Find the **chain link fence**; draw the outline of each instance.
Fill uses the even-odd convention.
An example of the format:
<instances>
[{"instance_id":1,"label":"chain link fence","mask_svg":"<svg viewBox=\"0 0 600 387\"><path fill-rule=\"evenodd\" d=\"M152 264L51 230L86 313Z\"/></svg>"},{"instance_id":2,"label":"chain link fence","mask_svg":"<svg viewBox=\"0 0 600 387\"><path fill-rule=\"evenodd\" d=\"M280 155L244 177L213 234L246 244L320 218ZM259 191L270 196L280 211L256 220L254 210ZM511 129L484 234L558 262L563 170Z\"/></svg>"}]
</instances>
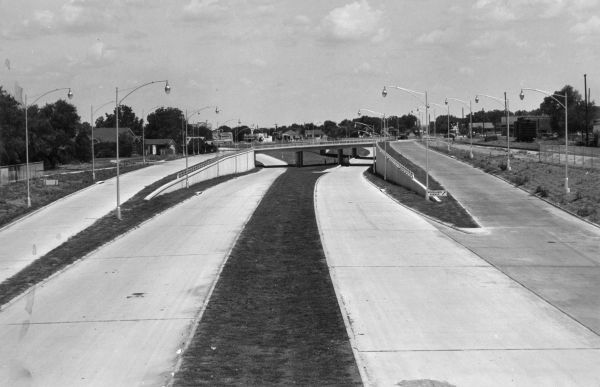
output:
<instances>
[{"instance_id":1,"label":"chain link fence","mask_svg":"<svg viewBox=\"0 0 600 387\"><path fill-rule=\"evenodd\" d=\"M591 168L600 169L600 148L571 146L568 147L568 158L566 154L564 145L548 145L540 144L539 155L539 161L551 164L564 165L566 161L571 166L576 166L586 168Z\"/></svg>"}]
</instances>

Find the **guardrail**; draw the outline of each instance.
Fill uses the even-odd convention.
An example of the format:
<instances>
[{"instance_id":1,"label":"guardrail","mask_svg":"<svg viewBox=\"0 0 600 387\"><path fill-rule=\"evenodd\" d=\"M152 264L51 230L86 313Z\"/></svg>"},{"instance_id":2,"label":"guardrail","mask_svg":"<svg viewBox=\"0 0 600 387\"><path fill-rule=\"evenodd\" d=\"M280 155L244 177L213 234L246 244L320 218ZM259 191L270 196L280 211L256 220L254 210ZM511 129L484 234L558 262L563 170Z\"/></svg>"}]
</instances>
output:
<instances>
[{"instance_id":1,"label":"guardrail","mask_svg":"<svg viewBox=\"0 0 600 387\"><path fill-rule=\"evenodd\" d=\"M289 142L283 143L275 143L257 144L252 146L255 150L259 150L277 148L295 148L306 147L321 146L325 147L330 146L357 145L369 145L378 141L386 141L394 139L396 137L388 136L383 136L381 137L373 137L353 139L337 140L302 141Z\"/></svg>"},{"instance_id":2,"label":"guardrail","mask_svg":"<svg viewBox=\"0 0 600 387\"><path fill-rule=\"evenodd\" d=\"M390 156L378 143L377 145L377 151L382 153L386 159L387 159L396 167L412 179L415 179L414 174L411 170L403 165L395 159Z\"/></svg>"}]
</instances>

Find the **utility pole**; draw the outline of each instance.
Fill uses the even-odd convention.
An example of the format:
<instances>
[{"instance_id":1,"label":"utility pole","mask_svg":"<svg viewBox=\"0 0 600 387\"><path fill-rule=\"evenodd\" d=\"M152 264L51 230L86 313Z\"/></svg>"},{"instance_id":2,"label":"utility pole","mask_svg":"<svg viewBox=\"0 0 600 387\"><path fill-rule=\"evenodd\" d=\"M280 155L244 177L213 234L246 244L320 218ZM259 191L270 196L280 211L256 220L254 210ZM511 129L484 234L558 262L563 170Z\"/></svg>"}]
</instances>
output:
<instances>
[{"instance_id":1,"label":"utility pole","mask_svg":"<svg viewBox=\"0 0 600 387\"><path fill-rule=\"evenodd\" d=\"M585 104L585 133L586 137L585 144L588 145L589 143L589 139L588 130L589 126L588 119L588 97L587 78L587 74L584 74L584 84Z\"/></svg>"}]
</instances>

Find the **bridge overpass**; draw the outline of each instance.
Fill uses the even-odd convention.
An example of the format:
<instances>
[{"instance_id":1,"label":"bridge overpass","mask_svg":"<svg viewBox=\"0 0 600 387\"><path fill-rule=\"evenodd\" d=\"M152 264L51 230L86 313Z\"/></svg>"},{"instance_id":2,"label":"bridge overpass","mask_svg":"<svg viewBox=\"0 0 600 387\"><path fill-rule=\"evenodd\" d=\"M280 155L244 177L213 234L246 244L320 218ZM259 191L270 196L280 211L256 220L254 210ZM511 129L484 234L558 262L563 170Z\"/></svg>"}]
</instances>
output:
<instances>
[{"instance_id":1,"label":"bridge overpass","mask_svg":"<svg viewBox=\"0 0 600 387\"><path fill-rule=\"evenodd\" d=\"M374 137L335 140L320 140L304 141L282 142L273 143L253 144L252 148L257 152L269 150L295 150L295 164L299 167L303 165L303 152L308 151L317 151L324 152L327 150L336 150L338 157L338 163L342 164L343 156L343 149L352 149L351 153L352 157L356 157L358 147L374 147L376 142L393 140L396 137L386 136L378 136Z\"/></svg>"}]
</instances>

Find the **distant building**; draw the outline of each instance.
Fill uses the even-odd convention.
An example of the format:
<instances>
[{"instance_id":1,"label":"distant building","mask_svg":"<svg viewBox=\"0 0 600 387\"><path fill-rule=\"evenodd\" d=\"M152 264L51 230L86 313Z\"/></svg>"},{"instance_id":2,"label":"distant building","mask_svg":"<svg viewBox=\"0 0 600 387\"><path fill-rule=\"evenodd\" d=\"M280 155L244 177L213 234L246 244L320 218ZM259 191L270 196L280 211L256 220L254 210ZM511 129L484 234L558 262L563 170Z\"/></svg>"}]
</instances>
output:
<instances>
[{"instance_id":1,"label":"distant building","mask_svg":"<svg viewBox=\"0 0 600 387\"><path fill-rule=\"evenodd\" d=\"M174 140L170 139L147 139L144 141L145 155L162 155L175 154L176 150L176 145Z\"/></svg>"},{"instance_id":2,"label":"distant building","mask_svg":"<svg viewBox=\"0 0 600 387\"><path fill-rule=\"evenodd\" d=\"M537 138L548 136L552 134L551 123L551 117L547 115L524 115L520 116L509 116L509 124L513 129L517 121L522 122L535 123L536 127ZM506 116L501 117L500 128L504 136L506 133ZM511 137L512 135L512 129L511 131Z\"/></svg>"},{"instance_id":3,"label":"distant building","mask_svg":"<svg viewBox=\"0 0 600 387\"><path fill-rule=\"evenodd\" d=\"M485 134L489 132L493 132L495 131L495 127L493 123L489 122L473 122L472 125L472 132L474 133Z\"/></svg>"},{"instance_id":4,"label":"distant building","mask_svg":"<svg viewBox=\"0 0 600 387\"><path fill-rule=\"evenodd\" d=\"M323 137L323 131L320 129L306 129L304 133L306 138L309 139L319 139Z\"/></svg>"},{"instance_id":5,"label":"distant building","mask_svg":"<svg viewBox=\"0 0 600 387\"><path fill-rule=\"evenodd\" d=\"M229 132L221 132L217 130L213 132L213 143L216 145L233 144L233 133Z\"/></svg>"},{"instance_id":6,"label":"distant building","mask_svg":"<svg viewBox=\"0 0 600 387\"><path fill-rule=\"evenodd\" d=\"M94 128L94 141L98 143L104 142L105 143L116 143L116 128ZM119 136L127 136L131 138L133 142L137 142L141 141L141 137L136 135L130 128L126 127L119 127Z\"/></svg>"},{"instance_id":7,"label":"distant building","mask_svg":"<svg viewBox=\"0 0 600 387\"><path fill-rule=\"evenodd\" d=\"M282 140L287 141L293 141L300 140L302 139L302 135L298 132L294 130L288 130L282 133Z\"/></svg>"}]
</instances>

